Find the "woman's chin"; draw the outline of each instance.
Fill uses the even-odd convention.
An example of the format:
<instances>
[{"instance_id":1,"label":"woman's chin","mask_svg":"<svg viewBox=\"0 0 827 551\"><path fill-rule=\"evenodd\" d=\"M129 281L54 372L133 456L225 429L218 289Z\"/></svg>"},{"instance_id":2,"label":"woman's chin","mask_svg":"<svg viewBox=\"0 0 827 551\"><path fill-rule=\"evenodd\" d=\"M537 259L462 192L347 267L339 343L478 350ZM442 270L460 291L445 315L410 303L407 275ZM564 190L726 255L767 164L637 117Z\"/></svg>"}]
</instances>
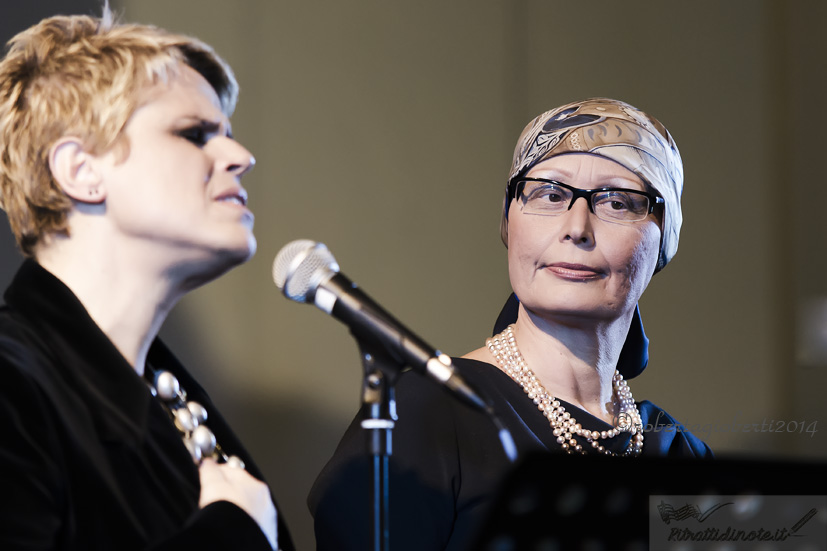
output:
<instances>
[{"instance_id":1,"label":"woman's chin","mask_svg":"<svg viewBox=\"0 0 827 551\"><path fill-rule=\"evenodd\" d=\"M216 247L215 253L217 258L225 262L230 263L230 267L245 263L253 257L257 250L257 241L252 231L244 231L235 236L232 240Z\"/></svg>"},{"instance_id":2,"label":"woman's chin","mask_svg":"<svg viewBox=\"0 0 827 551\"><path fill-rule=\"evenodd\" d=\"M227 269L243 264L250 260L255 255L257 248L257 243L255 238L251 233L246 243L237 247L225 249L221 255L222 259L227 263Z\"/></svg>"},{"instance_id":3,"label":"woman's chin","mask_svg":"<svg viewBox=\"0 0 827 551\"><path fill-rule=\"evenodd\" d=\"M258 245L255 238L250 232L245 238L221 244L217 244L203 248L194 255L190 262L184 261L183 264L190 264L190 269L184 271L190 271L193 275L200 274L201 284L216 278L238 266L247 262L254 256Z\"/></svg>"},{"instance_id":4,"label":"woman's chin","mask_svg":"<svg viewBox=\"0 0 827 551\"><path fill-rule=\"evenodd\" d=\"M240 252L240 256L244 258L239 263L244 263L250 260L255 254L257 250L257 241L254 235L250 232L248 236L246 244Z\"/></svg>"}]
</instances>

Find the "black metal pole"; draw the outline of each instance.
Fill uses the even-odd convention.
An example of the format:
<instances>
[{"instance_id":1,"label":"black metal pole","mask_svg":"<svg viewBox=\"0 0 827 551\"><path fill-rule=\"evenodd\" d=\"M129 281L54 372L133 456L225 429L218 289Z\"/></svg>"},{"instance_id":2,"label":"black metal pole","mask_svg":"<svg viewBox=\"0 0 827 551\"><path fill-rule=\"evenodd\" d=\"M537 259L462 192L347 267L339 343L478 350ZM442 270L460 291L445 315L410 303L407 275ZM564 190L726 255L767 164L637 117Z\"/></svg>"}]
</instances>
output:
<instances>
[{"instance_id":1,"label":"black metal pole","mask_svg":"<svg viewBox=\"0 0 827 551\"><path fill-rule=\"evenodd\" d=\"M401 368L383 354L369 351L367 346L360 341L360 346L365 376L363 388L363 418L361 425L366 432L367 450L371 458L372 465L371 482L372 510L371 514L373 551L389 551L390 532L389 525L389 458L392 454L392 431L397 418L394 395L394 384Z\"/></svg>"}]
</instances>

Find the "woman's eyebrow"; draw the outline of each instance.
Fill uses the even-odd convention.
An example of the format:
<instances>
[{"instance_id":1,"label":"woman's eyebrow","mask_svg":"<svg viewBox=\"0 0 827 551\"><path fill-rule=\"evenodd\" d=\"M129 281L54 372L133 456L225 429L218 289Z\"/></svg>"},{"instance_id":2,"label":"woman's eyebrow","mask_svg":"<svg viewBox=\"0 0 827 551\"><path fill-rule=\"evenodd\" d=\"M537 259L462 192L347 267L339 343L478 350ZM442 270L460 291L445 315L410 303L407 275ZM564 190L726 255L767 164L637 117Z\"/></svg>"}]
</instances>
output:
<instances>
[{"instance_id":1,"label":"woman's eyebrow","mask_svg":"<svg viewBox=\"0 0 827 551\"><path fill-rule=\"evenodd\" d=\"M221 121L209 120L197 115L184 115L179 121L183 126L190 125L194 125L199 127L206 132L212 134L221 134L231 139L234 139L230 123ZM222 126L225 126L225 131L221 133Z\"/></svg>"}]
</instances>

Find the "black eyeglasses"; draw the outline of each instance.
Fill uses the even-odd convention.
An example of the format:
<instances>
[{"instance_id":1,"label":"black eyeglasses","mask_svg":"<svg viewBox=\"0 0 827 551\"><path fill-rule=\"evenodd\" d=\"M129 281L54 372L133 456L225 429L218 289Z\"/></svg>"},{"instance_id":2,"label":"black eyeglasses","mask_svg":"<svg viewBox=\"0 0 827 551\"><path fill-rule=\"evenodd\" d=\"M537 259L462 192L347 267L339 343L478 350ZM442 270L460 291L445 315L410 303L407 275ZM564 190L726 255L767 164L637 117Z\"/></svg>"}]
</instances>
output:
<instances>
[{"instance_id":1,"label":"black eyeglasses","mask_svg":"<svg viewBox=\"0 0 827 551\"><path fill-rule=\"evenodd\" d=\"M557 181L538 178L524 178L510 181L507 189L509 205L512 198L517 198L522 213L554 216L559 215L571 209L575 201L581 197L586 200L590 211L600 219L613 222L633 222L645 219L647 215L653 212L656 206L664 204L664 198L641 191L622 188L605 188L585 190L573 187Z\"/></svg>"}]
</instances>

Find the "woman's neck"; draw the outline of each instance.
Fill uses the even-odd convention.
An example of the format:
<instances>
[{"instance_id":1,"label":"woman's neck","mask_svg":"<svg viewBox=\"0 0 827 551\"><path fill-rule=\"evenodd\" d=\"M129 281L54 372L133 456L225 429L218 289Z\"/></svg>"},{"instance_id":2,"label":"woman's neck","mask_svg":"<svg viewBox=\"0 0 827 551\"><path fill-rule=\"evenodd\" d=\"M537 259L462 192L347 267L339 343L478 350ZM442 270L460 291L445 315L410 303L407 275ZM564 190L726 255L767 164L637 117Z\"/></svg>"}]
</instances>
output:
<instances>
[{"instance_id":1,"label":"woman's neck","mask_svg":"<svg viewBox=\"0 0 827 551\"><path fill-rule=\"evenodd\" d=\"M611 424L616 414L614 405L612 380L620 353L630 325L632 312L616 320L592 322L577 320L577 324L542 317L529 312L521 303L514 333L521 354L539 381L551 395L570 403ZM474 359L485 359L490 363L496 363L487 350L481 349L467 356Z\"/></svg>"},{"instance_id":2,"label":"woman's neck","mask_svg":"<svg viewBox=\"0 0 827 551\"><path fill-rule=\"evenodd\" d=\"M37 261L66 285L80 301L91 318L110 340L139 375L143 375L148 351L167 315L182 294L175 291L176 287L162 271L155 269L145 256L144 262L134 260L134 255L123 255L114 250L104 254L87 247L77 247L67 239L55 242L47 248L38 251L36 257Z\"/></svg>"}]
</instances>

